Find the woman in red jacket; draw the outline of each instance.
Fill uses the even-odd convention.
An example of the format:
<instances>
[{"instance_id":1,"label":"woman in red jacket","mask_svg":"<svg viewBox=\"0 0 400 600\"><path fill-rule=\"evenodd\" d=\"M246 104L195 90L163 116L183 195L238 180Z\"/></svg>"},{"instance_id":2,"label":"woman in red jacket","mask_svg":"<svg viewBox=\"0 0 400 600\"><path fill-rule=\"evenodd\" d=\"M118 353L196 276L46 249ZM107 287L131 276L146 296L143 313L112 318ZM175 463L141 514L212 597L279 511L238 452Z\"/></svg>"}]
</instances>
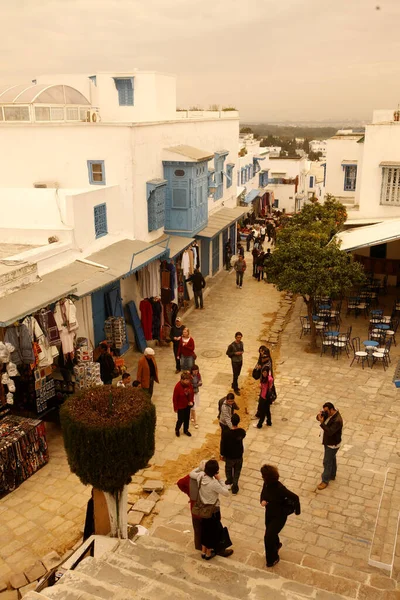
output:
<instances>
[{"instance_id":1,"label":"woman in red jacket","mask_svg":"<svg viewBox=\"0 0 400 600\"><path fill-rule=\"evenodd\" d=\"M189 432L190 412L191 409L194 404L194 393L190 378L190 373L184 371L181 375L181 379L175 386L173 396L173 402L174 410L177 414L177 420L175 430L176 436L180 437L180 429L183 423L184 434L191 437L191 433Z\"/></svg>"},{"instance_id":2,"label":"woman in red jacket","mask_svg":"<svg viewBox=\"0 0 400 600\"><path fill-rule=\"evenodd\" d=\"M188 328L185 328L182 333L179 345L177 354L177 358L180 359L180 364L182 371L190 371L194 363L196 356L194 351L195 347L194 339L190 336L190 332Z\"/></svg>"}]
</instances>

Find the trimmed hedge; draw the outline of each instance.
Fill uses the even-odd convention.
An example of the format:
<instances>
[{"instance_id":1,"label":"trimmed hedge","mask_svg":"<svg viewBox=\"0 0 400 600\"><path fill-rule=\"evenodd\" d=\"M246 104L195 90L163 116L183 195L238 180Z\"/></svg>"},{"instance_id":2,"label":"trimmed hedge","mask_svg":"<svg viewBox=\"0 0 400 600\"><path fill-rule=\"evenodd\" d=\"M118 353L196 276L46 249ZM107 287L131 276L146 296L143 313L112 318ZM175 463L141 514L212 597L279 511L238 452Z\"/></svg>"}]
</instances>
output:
<instances>
[{"instance_id":1,"label":"trimmed hedge","mask_svg":"<svg viewBox=\"0 0 400 600\"><path fill-rule=\"evenodd\" d=\"M146 466L155 449L155 436L156 414L155 406L144 392L137 388L103 386L88 389L68 399L62 407L60 413L64 443L71 471L79 477L82 483L113 494L131 481L131 476Z\"/></svg>"}]
</instances>

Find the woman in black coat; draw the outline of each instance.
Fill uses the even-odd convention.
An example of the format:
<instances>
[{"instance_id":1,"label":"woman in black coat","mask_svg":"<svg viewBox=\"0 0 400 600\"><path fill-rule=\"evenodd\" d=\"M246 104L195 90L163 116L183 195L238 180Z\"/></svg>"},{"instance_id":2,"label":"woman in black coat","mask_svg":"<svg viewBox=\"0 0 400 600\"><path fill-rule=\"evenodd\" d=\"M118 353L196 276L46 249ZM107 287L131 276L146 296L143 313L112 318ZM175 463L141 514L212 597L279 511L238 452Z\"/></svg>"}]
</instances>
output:
<instances>
[{"instance_id":1,"label":"woman in black coat","mask_svg":"<svg viewBox=\"0 0 400 600\"><path fill-rule=\"evenodd\" d=\"M279 534L286 522L288 515L294 513L298 516L301 511L299 497L295 494L287 489L279 480L279 473L276 467L265 464L261 469L261 473L264 483L260 499L261 506L265 507L265 532L264 541L266 557L266 567L274 567L279 561L279 556L278 552L282 545L279 538Z\"/></svg>"}]
</instances>

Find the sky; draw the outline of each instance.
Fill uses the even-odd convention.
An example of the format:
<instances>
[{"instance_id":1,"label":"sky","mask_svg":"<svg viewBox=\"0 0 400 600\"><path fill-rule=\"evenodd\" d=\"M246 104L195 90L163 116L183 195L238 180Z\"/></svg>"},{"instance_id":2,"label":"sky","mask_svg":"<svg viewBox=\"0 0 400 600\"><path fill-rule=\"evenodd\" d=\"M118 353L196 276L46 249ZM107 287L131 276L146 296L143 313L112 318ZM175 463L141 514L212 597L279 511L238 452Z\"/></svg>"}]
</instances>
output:
<instances>
[{"instance_id":1,"label":"sky","mask_svg":"<svg viewBox=\"0 0 400 600\"><path fill-rule=\"evenodd\" d=\"M135 68L173 73L177 76L178 108L196 107L207 109L210 105L233 106L239 110L242 121L370 120L373 108L395 108L400 102L400 0L0 0L0 83L29 81L42 73L94 73L98 71L129 71Z\"/></svg>"}]
</instances>

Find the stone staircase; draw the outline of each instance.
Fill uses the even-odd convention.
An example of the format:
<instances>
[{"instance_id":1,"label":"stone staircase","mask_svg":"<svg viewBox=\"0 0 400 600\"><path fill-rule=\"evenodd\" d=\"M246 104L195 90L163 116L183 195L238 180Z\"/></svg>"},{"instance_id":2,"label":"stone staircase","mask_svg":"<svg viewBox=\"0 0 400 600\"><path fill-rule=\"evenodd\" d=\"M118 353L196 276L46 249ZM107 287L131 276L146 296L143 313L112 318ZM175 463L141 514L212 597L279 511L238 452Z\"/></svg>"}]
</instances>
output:
<instances>
[{"instance_id":1,"label":"stone staircase","mask_svg":"<svg viewBox=\"0 0 400 600\"><path fill-rule=\"evenodd\" d=\"M364 572L320 560L320 564L313 563L313 567L309 566L308 557L292 551L283 551L280 563L272 569L266 569L264 555L253 550L251 540L235 540L235 553L229 558L216 557L208 562L201 559L200 553L193 550L192 534L161 526L155 529L152 536L137 537L133 542L122 540L115 549L99 558L86 557L73 571L67 571L57 584L40 592L30 592L24 596L25 600L128 600L132 599L151 600L161 598L165 600L236 600L300 600L308 597L317 600L394 600L400 598L400 590L394 581L368 565Z\"/></svg>"}]
</instances>

